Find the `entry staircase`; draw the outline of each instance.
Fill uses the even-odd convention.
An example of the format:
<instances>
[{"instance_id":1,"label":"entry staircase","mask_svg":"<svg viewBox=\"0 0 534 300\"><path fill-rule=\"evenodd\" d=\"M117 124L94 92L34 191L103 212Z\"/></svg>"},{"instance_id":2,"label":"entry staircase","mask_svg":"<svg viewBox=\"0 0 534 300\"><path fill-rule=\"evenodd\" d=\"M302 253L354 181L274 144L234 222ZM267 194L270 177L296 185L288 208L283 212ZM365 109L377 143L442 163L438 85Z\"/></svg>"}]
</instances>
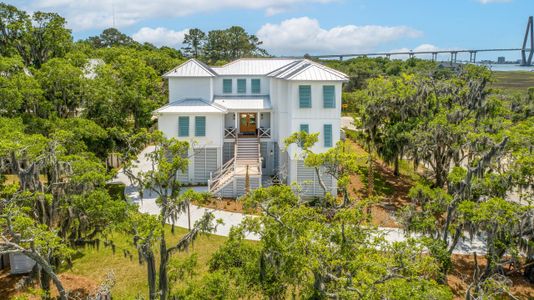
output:
<instances>
[{"instance_id":1,"label":"entry staircase","mask_svg":"<svg viewBox=\"0 0 534 300\"><path fill-rule=\"evenodd\" d=\"M234 147L234 156L220 168L210 174L210 178L208 182L209 191L216 196L229 197L238 197L246 193L246 177L249 176L249 188L253 189L261 186L262 171L261 166L260 143L259 138L245 137L236 137L236 141Z\"/></svg>"}]
</instances>

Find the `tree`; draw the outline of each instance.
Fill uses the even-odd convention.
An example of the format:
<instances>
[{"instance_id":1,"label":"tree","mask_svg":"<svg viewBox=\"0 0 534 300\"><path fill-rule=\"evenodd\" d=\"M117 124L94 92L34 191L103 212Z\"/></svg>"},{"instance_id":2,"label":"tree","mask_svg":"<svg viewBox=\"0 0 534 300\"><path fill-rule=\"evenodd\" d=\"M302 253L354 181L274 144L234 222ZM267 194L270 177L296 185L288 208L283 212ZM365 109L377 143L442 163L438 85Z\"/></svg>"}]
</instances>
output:
<instances>
[{"instance_id":1,"label":"tree","mask_svg":"<svg viewBox=\"0 0 534 300\"><path fill-rule=\"evenodd\" d=\"M214 231L214 217L212 213L206 212L202 218L198 220L186 235L182 237L176 245L168 246L164 228L166 223L170 221L174 229L174 223L180 214L189 211L189 203L194 199L199 199L205 197L192 191L180 194L181 185L177 178L178 172L183 172L187 170L189 159L188 154L190 146L187 142L164 138L160 131L145 137L146 139L155 145L154 151L146 155L151 165L151 170L137 173L132 170L134 166L131 159L125 164L124 169L129 178L141 188L141 195L146 190L157 195L157 203L160 208L160 214L156 217L140 214L136 214L131 217L132 222L128 229L133 235L133 240L139 252L140 257L147 263L147 270L149 290L149 299L156 299L158 295L161 300L168 299L169 285L168 267L171 255L175 252L186 250L200 234ZM159 268L158 273L159 285L156 289L156 261L153 248L159 243ZM136 154L128 151L125 156L130 159ZM143 139L142 135L131 139L133 144L137 138Z\"/></svg>"},{"instance_id":2,"label":"tree","mask_svg":"<svg viewBox=\"0 0 534 300\"><path fill-rule=\"evenodd\" d=\"M183 48L186 55L190 56L194 58L198 58L204 50L204 46L207 40L206 35L204 32L197 28L192 28L184 37L183 44L187 46Z\"/></svg>"},{"instance_id":3,"label":"tree","mask_svg":"<svg viewBox=\"0 0 534 300\"><path fill-rule=\"evenodd\" d=\"M41 69L36 73L36 77L43 88L45 97L48 102L46 106L40 106L51 110L42 112L41 117L48 117L51 113L55 113L58 117L63 118L71 117L77 115L79 110L85 102L86 94L86 79L84 78L82 70L72 65L64 59L58 58L54 58L43 65Z\"/></svg>"},{"instance_id":4,"label":"tree","mask_svg":"<svg viewBox=\"0 0 534 300\"><path fill-rule=\"evenodd\" d=\"M62 290L54 273L62 264L70 260L71 249L81 245L95 245L120 223L124 220L130 207L126 202L112 199L105 189L105 183L109 178L103 165L92 154L84 152L73 153L69 143L63 142L73 139L65 131L57 130L47 138L39 134L26 134L21 120L13 119L3 119L0 123L0 160L6 163L1 166L3 172L7 166L18 177L18 183L14 185L6 185L5 190L10 191L2 194L2 203L5 222L1 223L1 230L4 235L4 245L0 246L3 250L21 253L35 260L45 270L39 275L41 287L45 292L45 298L49 297L50 280L53 280L61 294Z\"/></svg>"},{"instance_id":5,"label":"tree","mask_svg":"<svg viewBox=\"0 0 534 300\"><path fill-rule=\"evenodd\" d=\"M127 35L121 32L115 28L106 28L99 36L94 36L87 38L87 41L92 44L93 48L100 48L119 47L123 46L126 47L136 46L140 46L140 44Z\"/></svg>"},{"instance_id":6,"label":"tree","mask_svg":"<svg viewBox=\"0 0 534 300\"><path fill-rule=\"evenodd\" d=\"M248 34L242 27L237 26L233 26L224 30L213 30L208 33L207 41L205 47L205 55L208 60L212 62L234 60L238 58L250 56L264 56L268 55L264 49L258 48L262 43L256 36Z\"/></svg>"},{"instance_id":7,"label":"tree","mask_svg":"<svg viewBox=\"0 0 534 300\"><path fill-rule=\"evenodd\" d=\"M0 56L10 56L23 51L23 46L22 41L25 33L25 29L29 27L30 19L27 13L18 9L14 6L0 2Z\"/></svg>"},{"instance_id":8,"label":"tree","mask_svg":"<svg viewBox=\"0 0 534 300\"><path fill-rule=\"evenodd\" d=\"M241 298L256 291L271 299L283 299L288 297L321 299L326 298L353 298L376 299L380 297L393 298L453 298L447 288L436 284L433 278L437 269L433 258L422 253L423 245L414 240L403 243L389 243L382 239L379 232L367 226L362 226L367 220L361 212L362 206L355 205L334 211L327 210L322 206L313 207L309 202L302 199L288 186L272 186L255 190L244 200L246 206L261 210L261 216L248 219L241 230L233 233L225 246L218 250L210 263L211 272L224 272L241 293ZM253 245L249 245L243 241L243 230L254 232L260 237L260 243Z\"/></svg>"}]
</instances>

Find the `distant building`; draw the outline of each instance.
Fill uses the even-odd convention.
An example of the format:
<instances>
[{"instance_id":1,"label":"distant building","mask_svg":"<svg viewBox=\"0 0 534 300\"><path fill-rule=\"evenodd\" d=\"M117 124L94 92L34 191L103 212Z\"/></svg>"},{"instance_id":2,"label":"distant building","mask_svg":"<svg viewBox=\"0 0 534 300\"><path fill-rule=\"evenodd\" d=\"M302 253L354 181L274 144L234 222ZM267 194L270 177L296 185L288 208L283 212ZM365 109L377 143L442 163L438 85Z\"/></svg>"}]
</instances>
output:
<instances>
[{"instance_id":1,"label":"distant building","mask_svg":"<svg viewBox=\"0 0 534 300\"><path fill-rule=\"evenodd\" d=\"M506 63L506 60L504 56L500 56L499 58L498 56L497 62L498 64L502 64Z\"/></svg>"}]
</instances>

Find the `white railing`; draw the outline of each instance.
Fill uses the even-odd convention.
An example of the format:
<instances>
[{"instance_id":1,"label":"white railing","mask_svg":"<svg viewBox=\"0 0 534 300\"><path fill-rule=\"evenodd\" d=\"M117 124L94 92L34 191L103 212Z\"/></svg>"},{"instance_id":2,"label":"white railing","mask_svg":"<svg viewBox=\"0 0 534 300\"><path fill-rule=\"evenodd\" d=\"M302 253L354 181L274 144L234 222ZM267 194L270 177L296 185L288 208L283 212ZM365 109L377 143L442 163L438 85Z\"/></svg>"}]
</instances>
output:
<instances>
[{"instance_id":1,"label":"white railing","mask_svg":"<svg viewBox=\"0 0 534 300\"><path fill-rule=\"evenodd\" d=\"M262 127L258 128L258 137L263 138L270 138L271 136L271 128L265 128Z\"/></svg>"},{"instance_id":2,"label":"white railing","mask_svg":"<svg viewBox=\"0 0 534 300\"><path fill-rule=\"evenodd\" d=\"M232 127L228 128L225 128L224 131L224 138L237 138L237 129Z\"/></svg>"},{"instance_id":3,"label":"white railing","mask_svg":"<svg viewBox=\"0 0 534 300\"><path fill-rule=\"evenodd\" d=\"M225 175L231 172L233 173L236 169L237 147L237 142L234 145L234 156L221 167L213 172L210 172L210 178L208 181L208 191L213 192L218 192L215 189L223 186L225 182L221 181ZM231 175L226 177L231 178Z\"/></svg>"}]
</instances>

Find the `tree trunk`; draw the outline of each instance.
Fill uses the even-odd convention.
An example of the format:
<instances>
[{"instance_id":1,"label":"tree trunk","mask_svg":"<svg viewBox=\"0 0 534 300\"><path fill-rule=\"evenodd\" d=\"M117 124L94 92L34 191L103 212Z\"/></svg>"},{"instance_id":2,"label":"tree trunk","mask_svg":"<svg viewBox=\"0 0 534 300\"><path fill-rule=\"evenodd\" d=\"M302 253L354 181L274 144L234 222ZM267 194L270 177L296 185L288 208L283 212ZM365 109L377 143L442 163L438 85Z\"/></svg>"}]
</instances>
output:
<instances>
[{"instance_id":1,"label":"tree trunk","mask_svg":"<svg viewBox=\"0 0 534 300\"><path fill-rule=\"evenodd\" d=\"M400 175L399 168L399 158L398 154L395 158L394 163L394 176L398 177Z\"/></svg>"},{"instance_id":2,"label":"tree trunk","mask_svg":"<svg viewBox=\"0 0 534 300\"><path fill-rule=\"evenodd\" d=\"M153 251L149 250L148 251L145 258L147 263L148 286L149 288L149 299L152 300L156 300L157 298L156 285L156 279L155 260L154 256Z\"/></svg>"},{"instance_id":3,"label":"tree trunk","mask_svg":"<svg viewBox=\"0 0 534 300\"><path fill-rule=\"evenodd\" d=\"M168 263L169 255L167 251L165 236L163 232L162 232L160 244L160 255L159 278L159 284L160 296L160 300L166 300L168 296L168 280L167 267Z\"/></svg>"},{"instance_id":4,"label":"tree trunk","mask_svg":"<svg viewBox=\"0 0 534 300\"><path fill-rule=\"evenodd\" d=\"M50 277L46 272L42 271L40 273L40 287L43 291L43 293L41 297L44 300L50 299L50 282L51 278Z\"/></svg>"}]
</instances>

